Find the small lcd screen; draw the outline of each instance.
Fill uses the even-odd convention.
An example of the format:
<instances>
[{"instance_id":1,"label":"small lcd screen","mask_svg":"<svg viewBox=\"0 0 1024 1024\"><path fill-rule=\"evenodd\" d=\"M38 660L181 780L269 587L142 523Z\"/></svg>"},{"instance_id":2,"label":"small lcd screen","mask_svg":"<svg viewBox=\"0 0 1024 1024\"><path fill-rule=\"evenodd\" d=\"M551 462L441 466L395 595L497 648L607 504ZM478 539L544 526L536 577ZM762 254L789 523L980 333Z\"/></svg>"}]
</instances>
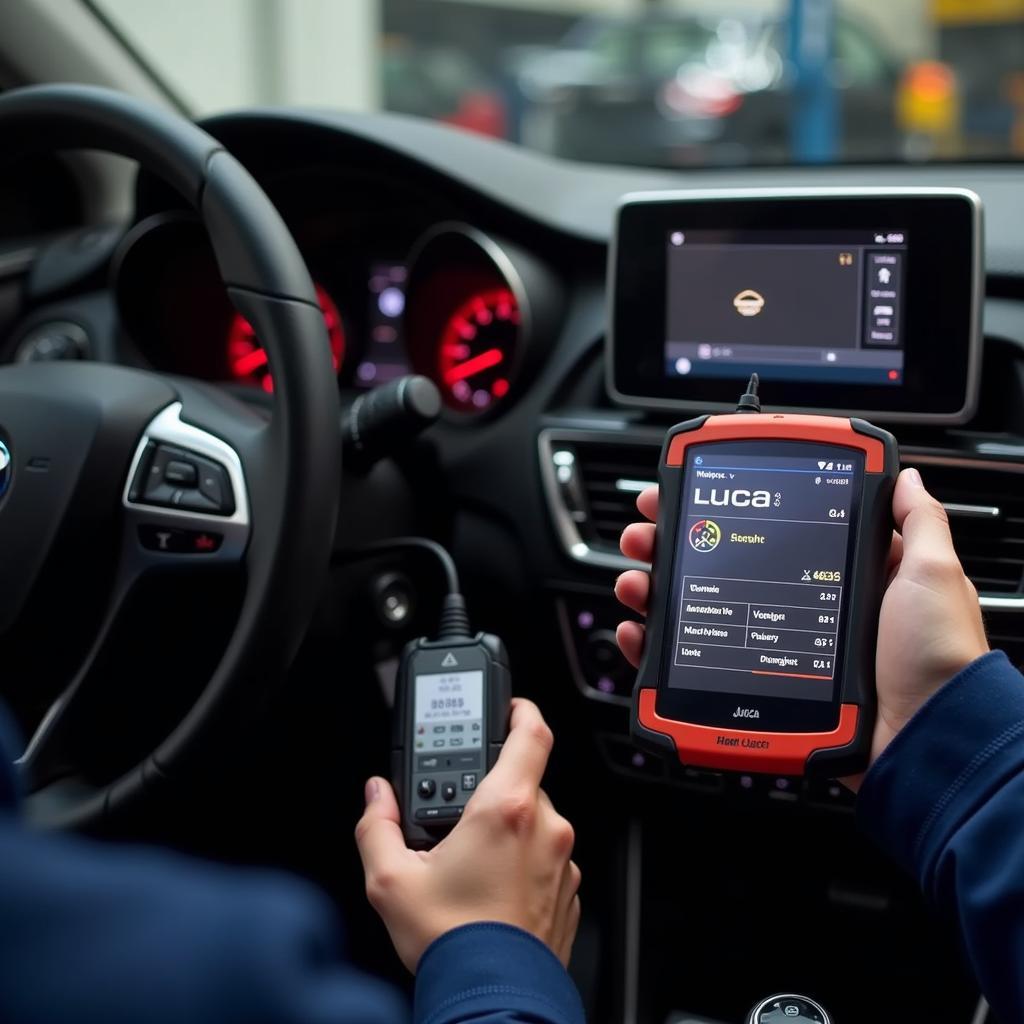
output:
<instances>
[{"instance_id":1,"label":"small lcd screen","mask_svg":"<svg viewBox=\"0 0 1024 1024\"><path fill-rule=\"evenodd\" d=\"M372 388L393 381L409 372L409 365L405 350L403 324L407 270L404 263L378 261L371 265L367 288L368 305L366 323L367 333L362 357L355 370L354 383L357 387Z\"/></svg>"},{"instance_id":2,"label":"small lcd screen","mask_svg":"<svg viewBox=\"0 0 1024 1024\"><path fill-rule=\"evenodd\" d=\"M899 386L904 380L903 287L909 250L906 230L851 231L713 231L676 229L667 232L665 374L670 378L742 378L757 370L763 379Z\"/></svg>"},{"instance_id":3,"label":"small lcd screen","mask_svg":"<svg viewBox=\"0 0 1024 1024\"><path fill-rule=\"evenodd\" d=\"M672 580L670 643L662 679L669 690L736 696L727 709L758 708L754 698L785 698L816 702L833 702L840 683L852 546L863 480L864 456L859 450L797 442L719 442L688 448Z\"/></svg>"},{"instance_id":4,"label":"small lcd screen","mask_svg":"<svg viewBox=\"0 0 1024 1024\"><path fill-rule=\"evenodd\" d=\"M437 751L443 752L461 749L478 750L482 747L484 710L483 693L483 671L470 671L420 675L416 677L414 730L415 734L415 749L420 752Z\"/></svg>"}]
</instances>

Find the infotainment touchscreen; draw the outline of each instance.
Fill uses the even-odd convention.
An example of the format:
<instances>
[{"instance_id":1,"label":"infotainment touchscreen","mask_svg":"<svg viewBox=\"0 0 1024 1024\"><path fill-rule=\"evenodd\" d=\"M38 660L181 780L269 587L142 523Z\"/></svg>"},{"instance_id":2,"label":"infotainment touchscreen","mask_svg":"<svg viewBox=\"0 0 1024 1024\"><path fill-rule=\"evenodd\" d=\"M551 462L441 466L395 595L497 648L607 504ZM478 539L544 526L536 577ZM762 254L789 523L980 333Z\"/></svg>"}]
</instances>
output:
<instances>
[{"instance_id":1,"label":"infotainment touchscreen","mask_svg":"<svg viewBox=\"0 0 1024 1024\"><path fill-rule=\"evenodd\" d=\"M880 419L963 422L973 413L978 383L980 247L980 207L976 196L961 190L929 190L918 192L813 190L799 193L661 193L626 197L620 209L609 275L613 312L608 358L609 389L623 403L705 410L730 407L736 388L754 372L772 385L773 407L855 413Z\"/></svg>"},{"instance_id":2,"label":"infotainment touchscreen","mask_svg":"<svg viewBox=\"0 0 1024 1024\"><path fill-rule=\"evenodd\" d=\"M903 379L904 353L900 329L903 275L908 259L908 239L906 230L846 232L755 231L734 233L670 230L665 240L667 264L665 374L678 376L742 378L756 371L765 378L900 385Z\"/></svg>"}]
</instances>

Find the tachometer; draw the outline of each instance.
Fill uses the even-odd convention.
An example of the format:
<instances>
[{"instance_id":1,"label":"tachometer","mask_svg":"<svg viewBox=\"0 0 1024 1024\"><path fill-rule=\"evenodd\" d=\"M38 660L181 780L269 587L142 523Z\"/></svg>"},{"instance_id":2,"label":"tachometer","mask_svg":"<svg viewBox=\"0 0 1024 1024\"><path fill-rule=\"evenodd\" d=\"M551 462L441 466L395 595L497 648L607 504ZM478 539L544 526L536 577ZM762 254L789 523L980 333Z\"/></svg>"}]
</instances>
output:
<instances>
[{"instance_id":1,"label":"tachometer","mask_svg":"<svg viewBox=\"0 0 1024 1024\"><path fill-rule=\"evenodd\" d=\"M466 224L447 223L433 227L416 243L410 255L405 297L404 336L412 370L430 377L440 389L447 409L462 419L488 416L516 400L536 363L538 338L552 338L560 303L560 291L548 268L510 241L499 241Z\"/></svg>"},{"instance_id":2,"label":"tachometer","mask_svg":"<svg viewBox=\"0 0 1024 1024\"><path fill-rule=\"evenodd\" d=\"M238 381L258 386L268 393L273 392L273 383L268 364L267 354L260 344L251 325L242 315L236 312L231 321L227 342L227 364L231 377ZM333 366L336 373L340 370L344 359L346 342L343 322L338 307L326 290L317 283L316 294L323 313L331 348Z\"/></svg>"},{"instance_id":3,"label":"tachometer","mask_svg":"<svg viewBox=\"0 0 1024 1024\"><path fill-rule=\"evenodd\" d=\"M515 297L509 288L501 287L475 293L465 300L447 320L438 349L438 377L446 402L454 408L469 411L482 411L507 394L510 386L510 375L517 353L519 338L520 313Z\"/></svg>"}]
</instances>

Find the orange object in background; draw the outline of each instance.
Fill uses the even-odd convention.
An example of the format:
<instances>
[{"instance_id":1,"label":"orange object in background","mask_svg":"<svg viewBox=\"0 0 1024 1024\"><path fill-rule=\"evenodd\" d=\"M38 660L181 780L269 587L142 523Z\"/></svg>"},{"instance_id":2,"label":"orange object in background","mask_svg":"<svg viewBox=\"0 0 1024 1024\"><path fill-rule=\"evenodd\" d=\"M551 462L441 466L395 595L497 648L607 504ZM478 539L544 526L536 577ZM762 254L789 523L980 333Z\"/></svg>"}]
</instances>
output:
<instances>
[{"instance_id":1,"label":"orange object in background","mask_svg":"<svg viewBox=\"0 0 1024 1024\"><path fill-rule=\"evenodd\" d=\"M960 110L959 90L955 73L950 65L937 60L923 60L908 65L897 88L896 109L898 123L909 138L927 141L935 153L948 157L954 156L959 148Z\"/></svg>"},{"instance_id":2,"label":"orange object in background","mask_svg":"<svg viewBox=\"0 0 1024 1024\"><path fill-rule=\"evenodd\" d=\"M932 0L932 16L937 24L941 25L993 23L1017 20L1024 16L1024 0Z\"/></svg>"}]
</instances>

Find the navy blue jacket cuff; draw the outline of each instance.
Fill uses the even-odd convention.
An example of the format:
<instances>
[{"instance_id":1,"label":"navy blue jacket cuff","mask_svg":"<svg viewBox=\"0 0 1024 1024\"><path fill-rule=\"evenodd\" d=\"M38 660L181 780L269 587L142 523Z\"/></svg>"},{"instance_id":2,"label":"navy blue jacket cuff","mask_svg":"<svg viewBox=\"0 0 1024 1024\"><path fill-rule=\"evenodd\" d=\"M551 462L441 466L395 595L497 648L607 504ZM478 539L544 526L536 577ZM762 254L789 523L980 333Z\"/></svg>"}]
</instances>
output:
<instances>
[{"instance_id":1,"label":"navy blue jacket cuff","mask_svg":"<svg viewBox=\"0 0 1024 1024\"><path fill-rule=\"evenodd\" d=\"M859 793L857 808L860 825L886 853L917 878L926 894L931 895L936 860L958 828L1011 776L1024 769L1024 679L1000 650L978 657L931 698L893 740L867 774Z\"/></svg>"},{"instance_id":2,"label":"navy blue jacket cuff","mask_svg":"<svg viewBox=\"0 0 1024 1024\"><path fill-rule=\"evenodd\" d=\"M431 944L421 958L417 971L414 1007L414 1024L440 1024L469 1018L494 1017L566 1024L585 1024L582 1004L574 984L562 964L548 947L532 935L516 927L494 922L465 925L446 933Z\"/></svg>"}]
</instances>

